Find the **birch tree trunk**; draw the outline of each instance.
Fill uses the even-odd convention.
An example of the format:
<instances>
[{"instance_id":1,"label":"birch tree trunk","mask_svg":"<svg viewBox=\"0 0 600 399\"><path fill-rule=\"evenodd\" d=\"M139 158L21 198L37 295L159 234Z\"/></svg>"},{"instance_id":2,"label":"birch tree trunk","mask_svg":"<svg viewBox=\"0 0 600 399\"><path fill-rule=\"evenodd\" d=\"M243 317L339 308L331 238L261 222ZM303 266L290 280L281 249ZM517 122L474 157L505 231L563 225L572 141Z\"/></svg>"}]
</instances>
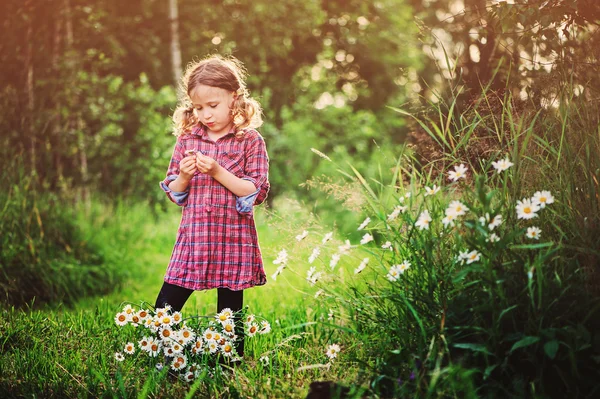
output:
<instances>
[{"instance_id":1,"label":"birch tree trunk","mask_svg":"<svg viewBox=\"0 0 600 399\"><path fill-rule=\"evenodd\" d=\"M180 47L179 32L178 7L177 0L169 0L169 15L171 31L171 59L173 79L176 87L178 89L180 84L182 75L182 63Z\"/></svg>"}]
</instances>

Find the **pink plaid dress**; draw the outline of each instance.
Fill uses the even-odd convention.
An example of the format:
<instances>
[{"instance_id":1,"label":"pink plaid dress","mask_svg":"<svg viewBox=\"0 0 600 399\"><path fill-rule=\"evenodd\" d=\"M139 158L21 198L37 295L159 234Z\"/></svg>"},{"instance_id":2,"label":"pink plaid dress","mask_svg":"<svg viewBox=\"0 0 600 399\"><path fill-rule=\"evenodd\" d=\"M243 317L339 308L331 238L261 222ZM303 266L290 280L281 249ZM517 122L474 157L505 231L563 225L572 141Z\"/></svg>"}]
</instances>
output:
<instances>
[{"instance_id":1,"label":"pink plaid dress","mask_svg":"<svg viewBox=\"0 0 600 399\"><path fill-rule=\"evenodd\" d=\"M254 220L252 207L264 201L270 188L268 177L268 156L263 138L256 130L248 129L241 139L236 138L234 130L214 142L208 136L204 126L199 126L189 134L178 137L166 176L160 185L171 201L182 207L182 215L169 265L164 280L168 283L195 290L222 288L240 290L267 283ZM167 185L178 177L179 171L179 162L185 155L185 150L198 150L215 160L222 166L238 177L253 182L258 191L246 197L238 197L210 176L199 172L193 177L186 192L172 192Z\"/></svg>"}]
</instances>

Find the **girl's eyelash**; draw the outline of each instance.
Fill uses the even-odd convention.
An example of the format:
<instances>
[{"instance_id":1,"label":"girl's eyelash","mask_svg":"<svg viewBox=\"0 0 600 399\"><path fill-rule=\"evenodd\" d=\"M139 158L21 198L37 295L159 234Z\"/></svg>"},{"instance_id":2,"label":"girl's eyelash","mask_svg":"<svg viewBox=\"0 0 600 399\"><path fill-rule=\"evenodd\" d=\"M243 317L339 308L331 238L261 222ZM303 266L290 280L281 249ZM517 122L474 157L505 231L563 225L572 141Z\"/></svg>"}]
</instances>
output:
<instances>
[{"instance_id":1,"label":"girl's eyelash","mask_svg":"<svg viewBox=\"0 0 600 399\"><path fill-rule=\"evenodd\" d=\"M211 108L217 108L215 107L219 104L214 104L216 105L210 105ZM196 110L200 110L202 109L197 107Z\"/></svg>"}]
</instances>

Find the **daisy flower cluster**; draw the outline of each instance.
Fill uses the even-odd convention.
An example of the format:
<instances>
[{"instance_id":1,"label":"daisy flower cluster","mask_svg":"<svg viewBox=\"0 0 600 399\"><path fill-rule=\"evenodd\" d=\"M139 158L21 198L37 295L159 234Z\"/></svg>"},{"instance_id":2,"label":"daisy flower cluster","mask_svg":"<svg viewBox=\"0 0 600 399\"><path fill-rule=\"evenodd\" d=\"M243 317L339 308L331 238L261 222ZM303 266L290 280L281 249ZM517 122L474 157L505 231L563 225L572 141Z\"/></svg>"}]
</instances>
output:
<instances>
[{"instance_id":1,"label":"daisy flower cluster","mask_svg":"<svg viewBox=\"0 0 600 399\"><path fill-rule=\"evenodd\" d=\"M232 310L228 308L224 309L212 318L194 318L194 323L187 323L188 319L184 319L180 312L174 310L169 306L153 309L135 308L128 303L122 310L116 314L114 320L118 327L127 329L128 335L133 339L125 344L122 350L115 353L115 359L120 362L125 360L126 356L143 355L155 360L157 368L163 368L162 362L166 361L172 371L176 373L182 379L189 382L194 381L201 373L202 369L199 365L206 364L209 357L221 356L232 361L240 361L241 359L236 350L236 344L239 339L238 332L241 328L236 328L236 316ZM265 320L258 322L255 315L247 315L243 322L244 332L247 337L252 337L258 334L265 334L271 332L271 325Z\"/></svg>"}]
</instances>

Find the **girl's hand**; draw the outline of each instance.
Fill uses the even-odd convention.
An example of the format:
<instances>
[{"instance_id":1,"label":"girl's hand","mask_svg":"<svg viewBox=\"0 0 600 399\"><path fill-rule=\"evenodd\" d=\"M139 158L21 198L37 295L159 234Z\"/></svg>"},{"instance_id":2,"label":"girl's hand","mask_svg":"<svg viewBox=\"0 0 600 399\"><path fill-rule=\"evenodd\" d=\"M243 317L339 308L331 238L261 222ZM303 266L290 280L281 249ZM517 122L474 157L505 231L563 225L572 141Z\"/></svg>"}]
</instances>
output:
<instances>
[{"instance_id":1,"label":"girl's hand","mask_svg":"<svg viewBox=\"0 0 600 399\"><path fill-rule=\"evenodd\" d=\"M180 176L188 181L192 179L197 170L196 161L196 155L192 155L183 158L179 164Z\"/></svg>"},{"instance_id":2,"label":"girl's hand","mask_svg":"<svg viewBox=\"0 0 600 399\"><path fill-rule=\"evenodd\" d=\"M218 172L221 167L214 159L200 153L196 153L196 166L198 170L202 173L207 174L213 176Z\"/></svg>"}]
</instances>

